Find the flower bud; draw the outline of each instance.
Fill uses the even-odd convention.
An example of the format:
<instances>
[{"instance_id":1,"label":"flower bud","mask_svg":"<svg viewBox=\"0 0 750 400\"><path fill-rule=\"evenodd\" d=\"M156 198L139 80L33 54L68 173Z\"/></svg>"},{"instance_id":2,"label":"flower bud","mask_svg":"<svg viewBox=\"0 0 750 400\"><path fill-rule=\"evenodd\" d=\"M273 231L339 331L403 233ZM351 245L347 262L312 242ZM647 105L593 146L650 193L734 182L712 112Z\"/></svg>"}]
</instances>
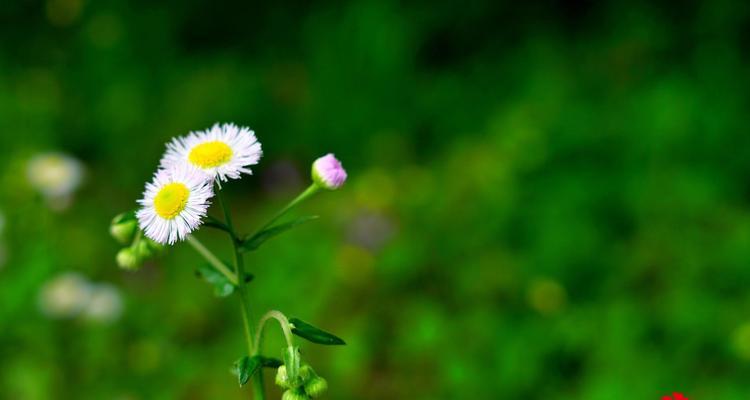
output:
<instances>
[{"instance_id":1,"label":"flower bud","mask_svg":"<svg viewBox=\"0 0 750 400\"><path fill-rule=\"evenodd\" d=\"M147 259L153 255L153 249L150 245L147 240L139 240L135 247L135 253L138 259Z\"/></svg>"},{"instance_id":2,"label":"flower bud","mask_svg":"<svg viewBox=\"0 0 750 400\"><path fill-rule=\"evenodd\" d=\"M290 390L287 390L283 393L282 400L308 400L311 398L304 393L304 392L292 389L288 389Z\"/></svg>"},{"instance_id":3,"label":"flower bud","mask_svg":"<svg viewBox=\"0 0 750 400\"><path fill-rule=\"evenodd\" d=\"M137 269L140 263L135 251L131 247L121 249L116 256L116 261L119 267L124 269L131 270Z\"/></svg>"},{"instance_id":4,"label":"flower bud","mask_svg":"<svg viewBox=\"0 0 750 400\"><path fill-rule=\"evenodd\" d=\"M281 365L277 370L277 372L275 380L276 385L283 388L287 389L291 388L291 385L288 378L286 371L286 367L285 365Z\"/></svg>"},{"instance_id":5,"label":"flower bud","mask_svg":"<svg viewBox=\"0 0 750 400\"><path fill-rule=\"evenodd\" d=\"M299 375L302 381L305 382L312 378L317 376L312 368L307 363L300 368Z\"/></svg>"},{"instance_id":6,"label":"flower bud","mask_svg":"<svg viewBox=\"0 0 750 400\"><path fill-rule=\"evenodd\" d=\"M110 232L113 238L122 244L130 244L132 241L137 228L137 222L135 219L129 218L127 214L120 214L114 218L110 226Z\"/></svg>"},{"instance_id":7,"label":"flower bud","mask_svg":"<svg viewBox=\"0 0 750 400\"><path fill-rule=\"evenodd\" d=\"M347 178L347 174L339 160L337 160L333 154L330 153L315 160L312 166L312 180L319 186L326 189L333 190L340 188L345 182Z\"/></svg>"},{"instance_id":8,"label":"flower bud","mask_svg":"<svg viewBox=\"0 0 750 400\"><path fill-rule=\"evenodd\" d=\"M326 391L328 387L327 381L323 378L318 376L314 376L313 378L309 380L305 383L304 388L305 392L312 397L318 397Z\"/></svg>"},{"instance_id":9,"label":"flower bud","mask_svg":"<svg viewBox=\"0 0 750 400\"><path fill-rule=\"evenodd\" d=\"M159 252L165 249L165 245L154 241L146 237L145 236L142 240L148 243L148 247L153 251L155 252Z\"/></svg>"}]
</instances>

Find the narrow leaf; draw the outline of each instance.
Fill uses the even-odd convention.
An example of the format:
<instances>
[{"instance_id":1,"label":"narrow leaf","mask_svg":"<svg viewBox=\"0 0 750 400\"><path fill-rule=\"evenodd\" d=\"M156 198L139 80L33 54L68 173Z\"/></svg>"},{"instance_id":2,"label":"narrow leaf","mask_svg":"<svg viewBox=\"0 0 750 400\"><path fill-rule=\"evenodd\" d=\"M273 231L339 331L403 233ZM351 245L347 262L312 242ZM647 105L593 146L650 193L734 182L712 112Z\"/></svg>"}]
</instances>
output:
<instances>
[{"instance_id":1,"label":"narrow leaf","mask_svg":"<svg viewBox=\"0 0 750 400\"><path fill-rule=\"evenodd\" d=\"M195 274L203 279L213 287L214 294L218 297L226 297L234 293L235 287L224 275L217 271L211 266L206 265L198 268Z\"/></svg>"},{"instance_id":2,"label":"narrow leaf","mask_svg":"<svg viewBox=\"0 0 750 400\"><path fill-rule=\"evenodd\" d=\"M283 365L283 361L276 358L260 356L259 355L262 366L263 367L268 368L275 369Z\"/></svg>"},{"instance_id":3,"label":"narrow leaf","mask_svg":"<svg viewBox=\"0 0 750 400\"><path fill-rule=\"evenodd\" d=\"M252 357L244 356L239 360L235 362L235 370L238 376L240 386L244 386L262 365L261 359L262 357L258 355Z\"/></svg>"},{"instance_id":4,"label":"narrow leaf","mask_svg":"<svg viewBox=\"0 0 750 400\"><path fill-rule=\"evenodd\" d=\"M263 243L272 238L306 222L317 219L319 216L304 216L306 217L301 217L289 222L273 226L263 230L243 240L241 247L243 251L253 251L260 247Z\"/></svg>"},{"instance_id":5,"label":"narrow leaf","mask_svg":"<svg viewBox=\"0 0 750 400\"><path fill-rule=\"evenodd\" d=\"M314 343L325 345L345 345L346 343L340 338L332 334L322 330L297 318L290 318L289 321L292 326L292 333Z\"/></svg>"}]
</instances>

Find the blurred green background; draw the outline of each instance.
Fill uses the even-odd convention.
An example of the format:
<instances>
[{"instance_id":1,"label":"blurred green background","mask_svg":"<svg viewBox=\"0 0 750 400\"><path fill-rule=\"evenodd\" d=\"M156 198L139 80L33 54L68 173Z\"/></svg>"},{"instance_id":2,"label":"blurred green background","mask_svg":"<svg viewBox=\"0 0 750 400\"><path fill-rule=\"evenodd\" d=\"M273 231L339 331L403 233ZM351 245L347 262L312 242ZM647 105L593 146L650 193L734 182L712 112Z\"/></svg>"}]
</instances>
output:
<instances>
[{"instance_id":1,"label":"blurred green background","mask_svg":"<svg viewBox=\"0 0 750 400\"><path fill-rule=\"evenodd\" d=\"M693 399L745 399L750 391L750 138L747 121L750 104L750 3L742 1L683 2L557 1L524 4L496 1L452 2L369 0L253 4L239 1L8 0L0 10L0 399L242 399L250 396L229 373L230 364L244 353L238 303L215 298L193 272L203 263L186 244L178 245L136 273L118 269L113 259L120 246L107 234L111 217L134 207L169 138L228 120L254 128L266 153L252 176L226 186L238 223L248 232L307 185L309 165L318 156L333 151L349 171L349 180L342 190L318 195L295 212L323 216L247 256L255 314L274 307L340 335L349 345L331 348L302 343L304 356L330 383L329 399L653 399L680 390ZM63 194L42 191L36 169L51 166L80 166L84 180ZM82 279L107 290L97 309L73 315L59 311ZM197 235L228 258L229 244L221 234L203 229ZM265 349L279 354L282 342L274 330ZM39 167L39 156L51 152L66 154L79 162L57 156ZM271 399L280 396L266 372Z\"/></svg>"}]
</instances>

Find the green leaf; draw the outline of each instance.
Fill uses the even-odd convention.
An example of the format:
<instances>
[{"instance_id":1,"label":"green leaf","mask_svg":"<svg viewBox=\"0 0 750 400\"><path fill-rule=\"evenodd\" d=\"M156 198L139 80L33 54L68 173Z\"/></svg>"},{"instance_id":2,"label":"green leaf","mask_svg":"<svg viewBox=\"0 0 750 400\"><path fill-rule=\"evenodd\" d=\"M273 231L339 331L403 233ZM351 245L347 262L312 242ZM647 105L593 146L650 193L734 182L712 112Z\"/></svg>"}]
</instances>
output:
<instances>
[{"instance_id":1,"label":"green leaf","mask_svg":"<svg viewBox=\"0 0 750 400\"><path fill-rule=\"evenodd\" d=\"M276 358L260 356L256 356L260 358L260 362L261 360L262 367L274 369L279 368L280 366L284 364L283 361Z\"/></svg>"},{"instance_id":2,"label":"green leaf","mask_svg":"<svg viewBox=\"0 0 750 400\"><path fill-rule=\"evenodd\" d=\"M214 294L218 297L226 297L234 293L235 287L226 277L211 266L206 265L198 268L195 274L203 279L213 287Z\"/></svg>"},{"instance_id":3,"label":"green leaf","mask_svg":"<svg viewBox=\"0 0 750 400\"><path fill-rule=\"evenodd\" d=\"M292 333L314 343L325 345L345 345L346 343L340 338L334 335L309 324L297 318L290 318L289 321L292 326Z\"/></svg>"},{"instance_id":4,"label":"green leaf","mask_svg":"<svg viewBox=\"0 0 750 400\"><path fill-rule=\"evenodd\" d=\"M244 251L253 251L260 247L263 243L272 238L306 222L317 219L319 216L304 216L306 217L301 217L289 222L273 226L263 230L243 240L240 248Z\"/></svg>"},{"instance_id":5,"label":"green leaf","mask_svg":"<svg viewBox=\"0 0 750 400\"><path fill-rule=\"evenodd\" d=\"M262 365L262 356L257 355L252 357L245 356L235 362L234 367L236 375L237 374L240 386L244 386L255 373L259 370Z\"/></svg>"}]
</instances>

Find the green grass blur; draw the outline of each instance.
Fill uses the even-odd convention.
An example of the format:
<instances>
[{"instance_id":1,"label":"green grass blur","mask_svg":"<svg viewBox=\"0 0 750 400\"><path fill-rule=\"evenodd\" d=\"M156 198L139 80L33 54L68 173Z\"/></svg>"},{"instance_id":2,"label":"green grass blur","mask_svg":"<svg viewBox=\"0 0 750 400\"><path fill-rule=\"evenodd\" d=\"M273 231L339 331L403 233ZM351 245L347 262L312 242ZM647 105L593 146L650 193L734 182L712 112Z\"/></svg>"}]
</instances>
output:
<instances>
[{"instance_id":1,"label":"green grass blur","mask_svg":"<svg viewBox=\"0 0 750 400\"><path fill-rule=\"evenodd\" d=\"M403 2L370 0L252 4L238 1L8 0L0 8L0 211L4 217L0 256L0 399L247 399L251 394L228 373L231 363L245 353L237 299L217 299L193 271L203 263L186 244L178 245L136 273L121 271L113 260L120 246L107 235L110 218L134 207L169 138L228 120L254 128L266 153L252 176L226 185L238 225L250 231L307 185L310 162L333 151L350 173L343 189L318 195L295 212L322 216L247 256L255 314L274 307L336 333L348 342L345 347L323 347L301 342L305 357L330 384L329 399L654 399L677 390L692 399L746 399L750 390L750 166L749 3L741 1L629 2ZM65 271L77 271L93 281L115 284L124 299L123 314L112 323L50 318L40 311L39 294L44 284ZM82 161L85 181L65 210L54 210L27 183L27 164L34 154L60 150ZM197 235L229 258L227 239L204 228ZM280 332L272 330L265 351L280 354ZM272 399L280 395L267 371L267 387Z\"/></svg>"}]
</instances>

